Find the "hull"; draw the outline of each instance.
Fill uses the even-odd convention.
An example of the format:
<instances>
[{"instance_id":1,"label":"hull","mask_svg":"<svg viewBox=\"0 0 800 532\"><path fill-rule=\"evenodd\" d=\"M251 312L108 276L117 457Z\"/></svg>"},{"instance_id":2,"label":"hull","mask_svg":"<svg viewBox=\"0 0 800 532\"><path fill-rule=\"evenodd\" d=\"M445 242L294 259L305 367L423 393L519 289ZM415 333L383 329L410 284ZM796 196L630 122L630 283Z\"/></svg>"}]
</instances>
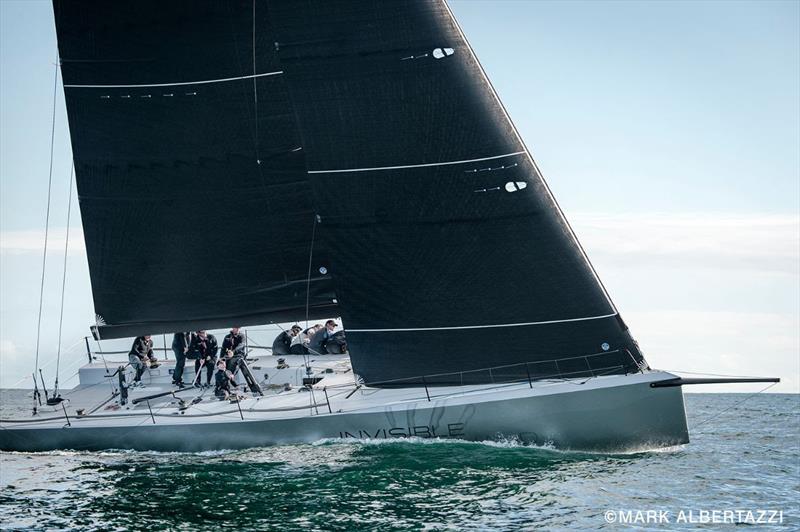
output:
<instances>
[{"instance_id":1,"label":"hull","mask_svg":"<svg viewBox=\"0 0 800 532\"><path fill-rule=\"evenodd\" d=\"M553 445L557 448L614 452L678 445L689 442L681 387L653 388L650 383L675 377L662 371L643 374L597 378L589 381L560 381L553 383L518 384L493 387L464 387L456 393L444 388L430 388L430 402L422 389L391 391L362 389L354 397L334 396L330 401L333 412L309 415L308 411L265 411L243 403L241 416L237 411L197 417L137 415L73 418L69 427L64 420L32 424L4 423L0 426L0 450L23 451L129 449L163 451L199 451L309 442L325 439L383 439L408 437L486 440L513 438L528 443ZM410 393L423 397L417 400L403 400ZM384 399L399 399L394 402L379 404L381 393ZM294 396L308 403L308 393Z\"/></svg>"}]
</instances>

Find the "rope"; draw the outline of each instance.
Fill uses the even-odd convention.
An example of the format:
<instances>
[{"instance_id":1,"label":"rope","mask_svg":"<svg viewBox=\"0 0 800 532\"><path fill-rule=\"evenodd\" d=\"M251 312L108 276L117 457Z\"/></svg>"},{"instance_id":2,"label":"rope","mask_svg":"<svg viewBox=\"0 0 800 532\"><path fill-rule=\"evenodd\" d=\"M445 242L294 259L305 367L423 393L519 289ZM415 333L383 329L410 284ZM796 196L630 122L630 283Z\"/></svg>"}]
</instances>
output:
<instances>
[{"instance_id":1,"label":"rope","mask_svg":"<svg viewBox=\"0 0 800 532\"><path fill-rule=\"evenodd\" d=\"M59 62L57 57L55 68L53 91L53 99L51 123L50 156L46 213L44 245L40 291L37 325L35 356L34 381L35 382L35 374L39 367L39 360L43 303L46 261L49 232L49 224L51 200L54 151L54 139L56 115L56 109L58 70ZM36 406L34 403L34 414L36 411ZM35 394L38 395L38 389Z\"/></svg>"},{"instance_id":2,"label":"rope","mask_svg":"<svg viewBox=\"0 0 800 532\"><path fill-rule=\"evenodd\" d=\"M56 373L53 396L58 396L60 360L62 337L62 333L64 310L65 293L67 266L71 209L72 187L74 175L74 163L71 168L69 183L68 204L66 232L64 257L63 266L62 284L59 322L58 333L58 342L56 362Z\"/></svg>"},{"instance_id":3,"label":"rope","mask_svg":"<svg viewBox=\"0 0 800 532\"><path fill-rule=\"evenodd\" d=\"M745 402L751 398L759 394L764 392L770 388L778 384L779 383L772 383L758 391L748 395L746 397L730 406L715 414L694 425L692 428L694 430L703 425L736 407Z\"/></svg>"}]
</instances>

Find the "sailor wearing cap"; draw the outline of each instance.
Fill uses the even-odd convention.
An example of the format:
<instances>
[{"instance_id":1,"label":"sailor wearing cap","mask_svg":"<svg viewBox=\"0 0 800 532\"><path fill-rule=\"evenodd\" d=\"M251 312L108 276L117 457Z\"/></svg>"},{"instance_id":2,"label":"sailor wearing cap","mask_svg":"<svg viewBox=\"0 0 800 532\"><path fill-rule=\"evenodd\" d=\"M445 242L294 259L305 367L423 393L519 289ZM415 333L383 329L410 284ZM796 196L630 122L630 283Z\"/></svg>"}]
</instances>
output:
<instances>
[{"instance_id":1,"label":"sailor wearing cap","mask_svg":"<svg viewBox=\"0 0 800 532\"><path fill-rule=\"evenodd\" d=\"M300 325L295 325L288 331L284 330L277 336L273 343L272 350L272 355L285 355L290 353L290 350L294 340L299 334L301 330Z\"/></svg>"},{"instance_id":2,"label":"sailor wearing cap","mask_svg":"<svg viewBox=\"0 0 800 532\"><path fill-rule=\"evenodd\" d=\"M334 339L338 325L334 320L327 320L325 324L325 328L315 334L312 338L310 343L309 350L312 354L323 354L336 353L340 351L340 349L334 349L333 345L328 346Z\"/></svg>"}]
</instances>

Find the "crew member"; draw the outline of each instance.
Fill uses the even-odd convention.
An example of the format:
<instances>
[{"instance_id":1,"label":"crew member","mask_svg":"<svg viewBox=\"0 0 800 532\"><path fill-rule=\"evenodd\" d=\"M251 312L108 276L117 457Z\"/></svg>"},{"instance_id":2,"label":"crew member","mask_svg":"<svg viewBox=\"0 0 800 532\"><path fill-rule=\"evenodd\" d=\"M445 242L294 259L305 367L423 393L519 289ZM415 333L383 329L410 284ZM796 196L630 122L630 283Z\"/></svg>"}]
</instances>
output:
<instances>
[{"instance_id":1,"label":"crew member","mask_svg":"<svg viewBox=\"0 0 800 532\"><path fill-rule=\"evenodd\" d=\"M142 374L147 367L154 368L158 367L159 365L153 351L153 343L150 335L144 335L136 338L129 353L129 359L130 365L134 368L136 372L133 386L140 386Z\"/></svg>"},{"instance_id":2,"label":"crew member","mask_svg":"<svg viewBox=\"0 0 800 532\"><path fill-rule=\"evenodd\" d=\"M310 352L316 354L327 354L328 352L327 345L332 339L336 331L335 330L338 325L336 324L334 320L328 320L325 324L325 328L315 333L310 342L309 349Z\"/></svg>"},{"instance_id":3,"label":"crew member","mask_svg":"<svg viewBox=\"0 0 800 532\"><path fill-rule=\"evenodd\" d=\"M174 337L172 343L172 349L174 353L176 361L175 368L173 372L172 384L180 387L184 387L184 383L182 378L185 365L186 356L190 346L193 335L191 332L179 332L174 334Z\"/></svg>"},{"instance_id":4,"label":"crew member","mask_svg":"<svg viewBox=\"0 0 800 532\"><path fill-rule=\"evenodd\" d=\"M300 355L307 354L308 352L307 346L309 339L307 335L301 333L301 327L296 324L291 328L291 343L289 353L295 355Z\"/></svg>"},{"instance_id":5,"label":"crew member","mask_svg":"<svg viewBox=\"0 0 800 532\"><path fill-rule=\"evenodd\" d=\"M240 331L240 327L233 327L228 334L224 337L220 355L226 362L226 368L235 374L246 355L245 350L245 337Z\"/></svg>"},{"instance_id":6,"label":"crew member","mask_svg":"<svg viewBox=\"0 0 800 532\"><path fill-rule=\"evenodd\" d=\"M283 330L276 338L273 343L272 350L273 355L285 355L289 354L293 339L299 332L299 325L296 333L294 325L290 331Z\"/></svg>"},{"instance_id":7,"label":"crew member","mask_svg":"<svg viewBox=\"0 0 800 532\"><path fill-rule=\"evenodd\" d=\"M222 359L217 362L217 371L215 377L215 396L223 400L230 398L231 389L237 386L232 372L226 369L226 362Z\"/></svg>"},{"instance_id":8,"label":"crew member","mask_svg":"<svg viewBox=\"0 0 800 532\"><path fill-rule=\"evenodd\" d=\"M313 341L314 336L318 333L324 328L322 324L317 323L301 332L300 336L301 336L305 349L305 353L309 353L311 345Z\"/></svg>"},{"instance_id":9,"label":"crew member","mask_svg":"<svg viewBox=\"0 0 800 532\"><path fill-rule=\"evenodd\" d=\"M209 386L216 362L218 346L216 338L212 335L203 330L197 332L191 341L187 357L195 360L195 385L200 386L200 375L201 368L205 366L206 370L206 386Z\"/></svg>"},{"instance_id":10,"label":"crew member","mask_svg":"<svg viewBox=\"0 0 800 532\"><path fill-rule=\"evenodd\" d=\"M244 357L245 353L245 336L241 331L240 327L232 327L230 333L225 336L223 340L222 349L221 353L227 355L227 351L232 351L234 356L240 356Z\"/></svg>"}]
</instances>

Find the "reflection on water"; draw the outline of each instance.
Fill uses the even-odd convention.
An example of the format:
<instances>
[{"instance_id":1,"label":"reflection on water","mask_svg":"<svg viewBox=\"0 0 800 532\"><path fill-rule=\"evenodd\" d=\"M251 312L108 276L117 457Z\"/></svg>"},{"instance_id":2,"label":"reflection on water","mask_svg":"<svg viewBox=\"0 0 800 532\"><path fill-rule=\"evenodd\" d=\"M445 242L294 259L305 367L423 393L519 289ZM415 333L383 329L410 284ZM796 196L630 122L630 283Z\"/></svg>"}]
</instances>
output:
<instances>
[{"instance_id":1,"label":"reflection on water","mask_svg":"<svg viewBox=\"0 0 800 532\"><path fill-rule=\"evenodd\" d=\"M0 454L0 511L4 528L153 529L176 528L289 529L331 529L424 528L440 529L603 528L603 512L608 509L683 509L770 508L784 509L784 529L794 529L800 523L797 498L800 481L800 395L761 395L730 411L713 417L739 399L738 395L687 395L690 424L712 418L693 432L690 445L665 451L613 455L567 452L506 442L473 443L458 441L412 440L352 442L332 441L235 451L196 453L93 452L9 453Z\"/></svg>"}]
</instances>

